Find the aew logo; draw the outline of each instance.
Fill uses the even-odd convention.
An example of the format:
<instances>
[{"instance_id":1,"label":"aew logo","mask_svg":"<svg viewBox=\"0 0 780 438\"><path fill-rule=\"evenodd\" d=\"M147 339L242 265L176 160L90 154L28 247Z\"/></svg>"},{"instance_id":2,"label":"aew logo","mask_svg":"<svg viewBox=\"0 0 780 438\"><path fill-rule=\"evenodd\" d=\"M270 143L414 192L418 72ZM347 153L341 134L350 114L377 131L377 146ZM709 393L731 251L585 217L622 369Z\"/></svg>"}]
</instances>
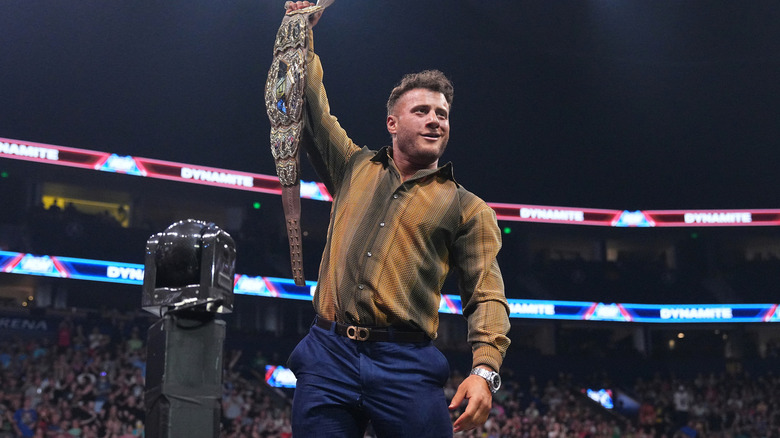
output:
<instances>
[{"instance_id":1,"label":"aew logo","mask_svg":"<svg viewBox=\"0 0 780 438\"><path fill-rule=\"evenodd\" d=\"M108 266L107 271L107 277L113 279L132 280L143 281L144 277L144 268L134 268L115 266Z\"/></svg>"}]
</instances>

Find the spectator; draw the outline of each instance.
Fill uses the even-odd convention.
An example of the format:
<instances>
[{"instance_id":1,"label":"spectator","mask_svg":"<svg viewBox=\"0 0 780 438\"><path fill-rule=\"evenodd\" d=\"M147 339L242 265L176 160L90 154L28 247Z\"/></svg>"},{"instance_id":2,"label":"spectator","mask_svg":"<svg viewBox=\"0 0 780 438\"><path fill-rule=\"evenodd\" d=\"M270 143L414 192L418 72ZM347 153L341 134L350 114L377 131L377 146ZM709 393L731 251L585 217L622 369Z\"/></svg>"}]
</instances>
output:
<instances>
[{"instance_id":1,"label":"spectator","mask_svg":"<svg viewBox=\"0 0 780 438\"><path fill-rule=\"evenodd\" d=\"M780 437L780 405L777 394L780 390L780 378L773 373L756 377L744 372L700 374L691 380L655 375L651 380L638 379L630 389L642 401L638 414L628 419L611 418L603 409L581 395L579 389L583 387L570 375L562 374L542 387L532 375L525 381L514 379L511 366L506 369L504 387L495 396L490 419L484 426L462 436L486 438L545 437L551 438L586 437L626 437L639 438L689 436L719 438L732 437ZM0 357L5 357L7 365L0 369L0 437L36 436L55 438L91 437L130 438L142 435L145 410L143 400L146 348L126 349L133 332L118 331L112 347L105 344L97 349L77 349L74 344L54 354L35 354L46 342L7 338L0 342ZM245 368L237 365L241 349L235 349L224 363L223 438L244 437L255 438L287 436L290 414L285 394L273 390L252 373L256 367L250 364ZM674 397L682 385L688 395L688 422L676 427L681 397ZM450 398L462 377L455 366L445 394ZM26 417L27 436L22 433L17 421L17 411L20 417ZM588 383L610 381L609 377L600 375L590 379ZM119 325L124 320L111 315L111 324ZM143 335L139 329L134 335L140 340ZM102 333L111 330L103 325Z\"/></svg>"},{"instance_id":2,"label":"spectator","mask_svg":"<svg viewBox=\"0 0 780 438\"><path fill-rule=\"evenodd\" d=\"M104 345L104 335L100 331L99 326L94 326L88 338L89 346L90 351L96 351Z\"/></svg>"},{"instance_id":3,"label":"spectator","mask_svg":"<svg viewBox=\"0 0 780 438\"><path fill-rule=\"evenodd\" d=\"M70 347L71 347L72 335L71 327L68 320L64 320L59 324L57 340L57 344L58 352L62 353L63 352Z\"/></svg>"},{"instance_id":4,"label":"spectator","mask_svg":"<svg viewBox=\"0 0 780 438\"><path fill-rule=\"evenodd\" d=\"M32 399L24 397L22 406L15 410L13 417L16 427L16 429L21 437L33 437L38 417L38 413L32 406Z\"/></svg>"},{"instance_id":5,"label":"spectator","mask_svg":"<svg viewBox=\"0 0 780 438\"><path fill-rule=\"evenodd\" d=\"M140 339L139 332L140 332L138 327L133 327L131 333L130 338L127 342L127 351L134 352L142 348L144 344L142 339Z\"/></svg>"},{"instance_id":6,"label":"spectator","mask_svg":"<svg viewBox=\"0 0 780 438\"><path fill-rule=\"evenodd\" d=\"M228 389L222 400L222 415L225 419L224 423L226 428L229 428L234 421L239 418L244 407L245 401L239 393L237 387L233 387Z\"/></svg>"},{"instance_id":7,"label":"spectator","mask_svg":"<svg viewBox=\"0 0 780 438\"><path fill-rule=\"evenodd\" d=\"M6 398L3 390L0 387L0 438L13 438L16 432L14 419L10 404Z\"/></svg>"},{"instance_id":8,"label":"spectator","mask_svg":"<svg viewBox=\"0 0 780 438\"><path fill-rule=\"evenodd\" d=\"M680 384L673 395L674 413L674 417L675 427L682 427L687 425L691 401L691 397L688 391L684 385Z\"/></svg>"}]
</instances>

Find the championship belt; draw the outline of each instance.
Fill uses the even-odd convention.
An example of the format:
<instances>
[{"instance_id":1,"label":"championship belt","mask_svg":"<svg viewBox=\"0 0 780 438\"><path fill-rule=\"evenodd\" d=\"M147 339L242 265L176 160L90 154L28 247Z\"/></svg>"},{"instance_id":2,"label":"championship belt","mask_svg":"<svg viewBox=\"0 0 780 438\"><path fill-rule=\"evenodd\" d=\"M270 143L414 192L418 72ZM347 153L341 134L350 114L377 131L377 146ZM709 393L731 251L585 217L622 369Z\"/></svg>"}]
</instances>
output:
<instances>
[{"instance_id":1,"label":"championship belt","mask_svg":"<svg viewBox=\"0 0 780 438\"><path fill-rule=\"evenodd\" d=\"M320 11L331 4L334 0L320 0L317 5L293 11L287 12L277 33L274 45L274 57L265 86L265 102L271 125L270 144L282 190L282 199L290 250L293 279L298 286L304 286L300 221L301 214L299 164L299 146L303 125L304 92L306 79L306 60L308 49L309 19L310 15Z\"/></svg>"}]
</instances>

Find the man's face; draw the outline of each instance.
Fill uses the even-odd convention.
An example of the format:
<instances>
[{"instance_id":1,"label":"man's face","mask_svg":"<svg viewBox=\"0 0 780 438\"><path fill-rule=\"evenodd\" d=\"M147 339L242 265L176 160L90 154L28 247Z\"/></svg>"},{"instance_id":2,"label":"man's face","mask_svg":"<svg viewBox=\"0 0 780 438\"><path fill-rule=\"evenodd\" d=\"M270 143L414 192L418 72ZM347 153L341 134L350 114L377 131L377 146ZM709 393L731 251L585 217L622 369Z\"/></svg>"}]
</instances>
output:
<instances>
[{"instance_id":1,"label":"man's face","mask_svg":"<svg viewBox=\"0 0 780 438\"><path fill-rule=\"evenodd\" d=\"M387 119L387 128L393 139L393 151L395 160L403 159L420 167L428 167L439 159L445 150L449 136L449 107L443 94L426 89L417 88L406 92L396 102L393 112Z\"/></svg>"}]
</instances>

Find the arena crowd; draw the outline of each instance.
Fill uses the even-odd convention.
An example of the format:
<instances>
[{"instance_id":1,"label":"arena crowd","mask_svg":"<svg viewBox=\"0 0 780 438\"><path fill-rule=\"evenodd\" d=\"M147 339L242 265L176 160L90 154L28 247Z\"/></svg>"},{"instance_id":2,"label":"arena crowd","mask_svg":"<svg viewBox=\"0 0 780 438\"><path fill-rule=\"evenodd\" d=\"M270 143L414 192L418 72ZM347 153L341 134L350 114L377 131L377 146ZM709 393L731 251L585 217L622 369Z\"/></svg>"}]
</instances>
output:
<instances>
[{"instance_id":1,"label":"arena crowd","mask_svg":"<svg viewBox=\"0 0 780 438\"><path fill-rule=\"evenodd\" d=\"M542 383L532 374L516 375L511 367L504 367L504 386L495 396L492 414L484 426L460 435L466 437L495 438L634 437L711 437L715 438L780 437L780 413L777 395L780 391L780 377L770 372L757 376L738 369L683 378L661 372L648 376L637 375L631 384L613 381L605 374L586 379L562 372ZM127 438L144 436L144 401L146 358L146 331L150 321L141 316L109 312L96 319L64 319L54 337L28 338L2 336L0 343L0 437L95 438ZM264 382L265 366L280 357L267 358L260 349L232 348L225 352L222 407L222 437L230 438L291 437L289 394ZM636 412L604 409L584 396L581 391L586 385L618 388L640 403ZM445 389L451 398L464 374L453 366L453 374ZM453 420L461 412L452 411Z\"/></svg>"}]
</instances>

